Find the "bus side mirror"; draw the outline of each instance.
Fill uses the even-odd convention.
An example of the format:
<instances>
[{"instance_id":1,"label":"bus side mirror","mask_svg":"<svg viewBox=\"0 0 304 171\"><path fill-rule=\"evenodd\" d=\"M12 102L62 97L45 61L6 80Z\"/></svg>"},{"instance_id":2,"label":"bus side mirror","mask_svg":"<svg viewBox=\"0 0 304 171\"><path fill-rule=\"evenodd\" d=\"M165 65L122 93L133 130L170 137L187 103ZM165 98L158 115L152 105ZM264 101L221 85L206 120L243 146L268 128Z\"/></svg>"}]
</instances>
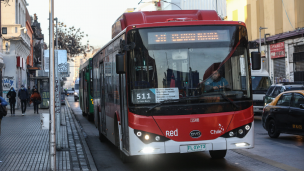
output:
<instances>
[{"instance_id":1,"label":"bus side mirror","mask_svg":"<svg viewBox=\"0 0 304 171\"><path fill-rule=\"evenodd\" d=\"M251 52L252 67L252 70L260 70L261 68L261 56L260 52Z\"/></svg>"},{"instance_id":2,"label":"bus side mirror","mask_svg":"<svg viewBox=\"0 0 304 171\"><path fill-rule=\"evenodd\" d=\"M116 73L119 74L124 74L126 71L125 58L123 53L120 53L116 54Z\"/></svg>"}]
</instances>

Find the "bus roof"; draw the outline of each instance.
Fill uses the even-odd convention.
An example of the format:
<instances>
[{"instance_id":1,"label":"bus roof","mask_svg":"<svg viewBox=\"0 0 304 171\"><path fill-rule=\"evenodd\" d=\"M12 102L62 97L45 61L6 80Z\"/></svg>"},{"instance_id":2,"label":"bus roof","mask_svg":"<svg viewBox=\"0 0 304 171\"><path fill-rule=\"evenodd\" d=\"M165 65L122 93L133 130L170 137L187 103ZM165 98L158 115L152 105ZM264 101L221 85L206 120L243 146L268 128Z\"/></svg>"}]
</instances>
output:
<instances>
[{"instance_id":1,"label":"bus roof","mask_svg":"<svg viewBox=\"0 0 304 171\"><path fill-rule=\"evenodd\" d=\"M81 70L85 68L89 65L89 61L93 59L91 58L89 58L86 62L80 65L79 70Z\"/></svg>"},{"instance_id":2,"label":"bus roof","mask_svg":"<svg viewBox=\"0 0 304 171\"><path fill-rule=\"evenodd\" d=\"M140 24L156 23L163 22L187 21L194 21L221 20L216 11L212 10L165 10L163 11L144 11L127 13L123 13L115 22L112 26L112 38L113 38L123 30L127 27L131 25Z\"/></svg>"}]
</instances>

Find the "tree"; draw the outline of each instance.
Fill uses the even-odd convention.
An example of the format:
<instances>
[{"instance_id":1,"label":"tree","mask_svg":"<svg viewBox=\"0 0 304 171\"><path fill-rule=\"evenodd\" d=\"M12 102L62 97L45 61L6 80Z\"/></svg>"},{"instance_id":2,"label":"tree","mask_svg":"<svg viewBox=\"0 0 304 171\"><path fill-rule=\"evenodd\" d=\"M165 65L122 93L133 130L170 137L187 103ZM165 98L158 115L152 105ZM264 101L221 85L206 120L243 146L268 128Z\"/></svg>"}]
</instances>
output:
<instances>
[{"instance_id":1,"label":"tree","mask_svg":"<svg viewBox=\"0 0 304 171\"><path fill-rule=\"evenodd\" d=\"M67 29L65 24L62 22L58 22L58 49L62 49L67 50L68 56L68 62L72 58L81 54L84 54L82 55L86 56L86 45L82 45L81 41L84 37L84 36L88 37L88 34L85 35L83 31L80 30L80 28L77 29L73 26ZM54 35L55 37L55 41L56 39L56 31ZM55 44L56 46L56 41Z\"/></svg>"}]
</instances>

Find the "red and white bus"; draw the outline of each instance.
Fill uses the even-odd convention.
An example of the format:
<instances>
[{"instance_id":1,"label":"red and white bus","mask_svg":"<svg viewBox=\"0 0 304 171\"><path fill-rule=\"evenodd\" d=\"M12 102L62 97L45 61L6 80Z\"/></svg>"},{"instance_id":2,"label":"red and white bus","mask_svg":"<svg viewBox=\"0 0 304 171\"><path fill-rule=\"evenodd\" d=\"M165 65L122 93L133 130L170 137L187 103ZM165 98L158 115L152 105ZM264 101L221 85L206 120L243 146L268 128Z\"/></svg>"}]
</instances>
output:
<instances>
[{"instance_id":1,"label":"red and white bus","mask_svg":"<svg viewBox=\"0 0 304 171\"><path fill-rule=\"evenodd\" d=\"M248 45L247 29L243 22L227 21L221 21L215 11L189 10L181 11L159 11L124 13L113 26L112 35L113 39L93 56L93 73L94 111L95 123L99 131L101 141L107 139L120 148L122 160L126 160L129 156L170 153L186 153L202 151L209 151L212 158L224 158L228 149L254 148L254 118L252 102L251 78ZM252 66L256 65L253 60Z\"/></svg>"}]
</instances>

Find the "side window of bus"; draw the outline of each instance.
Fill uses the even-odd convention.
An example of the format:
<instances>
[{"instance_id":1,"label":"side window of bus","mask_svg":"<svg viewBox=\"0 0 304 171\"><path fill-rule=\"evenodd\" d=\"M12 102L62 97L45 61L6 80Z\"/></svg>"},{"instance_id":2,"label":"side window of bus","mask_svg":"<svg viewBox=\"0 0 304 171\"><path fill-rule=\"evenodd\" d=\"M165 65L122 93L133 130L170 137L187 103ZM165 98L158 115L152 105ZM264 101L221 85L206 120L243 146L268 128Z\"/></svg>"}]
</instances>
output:
<instances>
[{"instance_id":1,"label":"side window of bus","mask_svg":"<svg viewBox=\"0 0 304 171\"><path fill-rule=\"evenodd\" d=\"M277 106L289 106L291 101L292 94L290 93L286 94L282 94L276 105Z\"/></svg>"}]
</instances>

